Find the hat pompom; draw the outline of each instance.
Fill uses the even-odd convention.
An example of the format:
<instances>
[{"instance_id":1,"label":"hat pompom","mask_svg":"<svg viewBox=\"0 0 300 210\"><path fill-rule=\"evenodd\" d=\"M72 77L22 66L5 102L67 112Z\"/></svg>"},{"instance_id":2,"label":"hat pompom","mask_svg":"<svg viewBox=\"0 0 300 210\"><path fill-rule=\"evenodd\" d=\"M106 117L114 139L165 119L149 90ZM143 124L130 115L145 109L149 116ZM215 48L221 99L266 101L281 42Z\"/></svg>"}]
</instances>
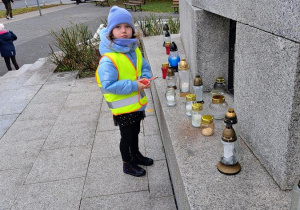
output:
<instances>
[{"instance_id":1,"label":"hat pompom","mask_svg":"<svg viewBox=\"0 0 300 210\"><path fill-rule=\"evenodd\" d=\"M1 22L0 24L0 31L3 31L4 30L4 26Z\"/></svg>"}]
</instances>

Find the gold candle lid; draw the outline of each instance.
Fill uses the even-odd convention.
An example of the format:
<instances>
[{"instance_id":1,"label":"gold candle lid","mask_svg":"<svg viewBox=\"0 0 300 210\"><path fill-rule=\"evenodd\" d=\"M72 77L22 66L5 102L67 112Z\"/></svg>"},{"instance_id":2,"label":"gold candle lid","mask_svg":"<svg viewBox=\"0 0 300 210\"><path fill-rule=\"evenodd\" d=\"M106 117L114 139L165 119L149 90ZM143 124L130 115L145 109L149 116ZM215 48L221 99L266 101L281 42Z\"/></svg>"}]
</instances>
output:
<instances>
[{"instance_id":1,"label":"gold candle lid","mask_svg":"<svg viewBox=\"0 0 300 210\"><path fill-rule=\"evenodd\" d=\"M214 95L212 98L212 103L215 104L224 103L225 101L225 97L222 95Z\"/></svg>"},{"instance_id":2,"label":"gold candle lid","mask_svg":"<svg viewBox=\"0 0 300 210\"><path fill-rule=\"evenodd\" d=\"M167 76L174 76L175 75L174 72L173 68L168 68L167 72Z\"/></svg>"},{"instance_id":3,"label":"gold candle lid","mask_svg":"<svg viewBox=\"0 0 300 210\"><path fill-rule=\"evenodd\" d=\"M196 103L192 104L192 110L195 111L201 111L202 109L202 104L200 103Z\"/></svg>"},{"instance_id":4,"label":"gold candle lid","mask_svg":"<svg viewBox=\"0 0 300 210\"><path fill-rule=\"evenodd\" d=\"M189 67L185 58L181 59L181 60L178 65L178 69L181 70L188 70L189 68Z\"/></svg>"},{"instance_id":5,"label":"gold candle lid","mask_svg":"<svg viewBox=\"0 0 300 210\"><path fill-rule=\"evenodd\" d=\"M200 75L197 75L194 79L194 86L199 86L203 85L202 81L202 77L201 79Z\"/></svg>"},{"instance_id":6,"label":"gold candle lid","mask_svg":"<svg viewBox=\"0 0 300 210\"><path fill-rule=\"evenodd\" d=\"M225 119L224 122L230 124L236 124L237 122L237 117L235 112L233 108L229 108L225 115Z\"/></svg>"},{"instance_id":7,"label":"gold candle lid","mask_svg":"<svg viewBox=\"0 0 300 210\"><path fill-rule=\"evenodd\" d=\"M186 96L186 100L189 101L195 101L196 99L196 95L194 94L187 94Z\"/></svg>"},{"instance_id":8,"label":"gold candle lid","mask_svg":"<svg viewBox=\"0 0 300 210\"><path fill-rule=\"evenodd\" d=\"M225 81L224 77L217 77L216 80L217 83L225 83Z\"/></svg>"},{"instance_id":9,"label":"gold candle lid","mask_svg":"<svg viewBox=\"0 0 300 210\"><path fill-rule=\"evenodd\" d=\"M236 134L234 128L233 130L232 126L226 126L224 130L223 131L222 136L222 140L226 142L233 142L237 140Z\"/></svg>"},{"instance_id":10,"label":"gold candle lid","mask_svg":"<svg viewBox=\"0 0 300 210\"><path fill-rule=\"evenodd\" d=\"M169 67L169 63L162 63L162 67Z\"/></svg>"},{"instance_id":11,"label":"gold candle lid","mask_svg":"<svg viewBox=\"0 0 300 210\"><path fill-rule=\"evenodd\" d=\"M209 124L213 122L213 116L209 115L203 115L202 118L202 122L206 124Z\"/></svg>"}]
</instances>

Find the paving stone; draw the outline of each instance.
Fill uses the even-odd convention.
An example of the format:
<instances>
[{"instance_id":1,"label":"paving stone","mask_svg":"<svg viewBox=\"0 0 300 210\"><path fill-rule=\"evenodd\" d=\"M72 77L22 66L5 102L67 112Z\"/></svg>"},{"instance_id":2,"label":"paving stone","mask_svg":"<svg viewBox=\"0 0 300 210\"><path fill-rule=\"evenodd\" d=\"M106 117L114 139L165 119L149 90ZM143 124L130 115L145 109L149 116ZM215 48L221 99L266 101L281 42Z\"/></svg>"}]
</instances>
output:
<instances>
[{"instance_id":1,"label":"paving stone","mask_svg":"<svg viewBox=\"0 0 300 210\"><path fill-rule=\"evenodd\" d=\"M147 167L149 183L150 192L150 196L151 198L156 197L162 197L169 196L173 195L171 183L169 176L166 160L162 160L158 161L155 161L153 165L148 167Z\"/></svg>"},{"instance_id":2,"label":"paving stone","mask_svg":"<svg viewBox=\"0 0 300 210\"><path fill-rule=\"evenodd\" d=\"M153 101L148 101L148 102L147 106L145 110L146 116L152 116L156 115L153 103Z\"/></svg>"},{"instance_id":3,"label":"paving stone","mask_svg":"<svg viewBox=\"0 0 300 210\"><path fill-rule=\"evenodd\" d=\"M98 123L97 132L100 131L118 130L119 130L119 126L116 126L114 125L113 116L111 112L103 112L101 111Z\"/></svg>"},{"instance_id":4,"label":"paving stone","mask_svg":"<svg viewBox=\"0 0 300 210\"><path fill-rule=\"evenodd\" d=\"M18 119L18 121L24 121L40 119L57 119L63 106L62 104L56 103L55 104L55 101L51 103L38 103L40 104L29 103L27 107L24 110Z\"/></svg>"},{"instance_id":5,"label":"paving stone","mask_svg":"<svg viewBox=\"0 0 300 210\"><path fill-rule=\"evenodd\" d=\"M45 88L45 86L44 85L41 89L30 102L32 105L32 103L36 104L45 103L43 104L49 103L64 104L69 94L69 91L59 90L49 90L49 88Z\"/></svg>"},{"instance_id":6,"label":"paving stone","mask_svg":"<svg viewBox=\"0 0 300 210\"><path fill-rule=\"evenodd\" d=\"M45 83L45 84L54 83L64 83L68 84L72 86L75 82L75 79L78 73L78 71L74 71L70 72L62 72L54 73L49 77Z\"/></svg>"},{"instance_id":7,"label":"paving stone","mask_svg":"<svg viewBox=\"0 0 300 210\"><path fill-rule=\"evenodd\" d=\"M27 141L9 142L0 140L0 170L14 169L23 168L31 168L36 159L44 143L44 139L40 140Z\"/></svg>"},{"instance_id":8,"label":"paving stone","mask_svg":"<svg viewBox=\"0 0 300 210\"><path fill-rule=\"evenodd\" d=\"M102 94L98 85L97 85L95 77L93 77L89 78L77 79L73 85L72 84L72 88L71 92L85 92L83 93L98 91L102 96Z\"/></svg>"},{"instance_id":9,"label":"paving stone","mask_svg":"<svg viewBox=\"0 0 300 210\"><path fill-rule=\"evenodd\" d=\"M20 115L18 114L13 114L11 115L4 115L0 116L0 139L17 118Z\"/></svg>"},{"instance_id":10,"label":"paving stone","mask_svg":"<svg viewBox=\"0 0 300 210\"><path fill-rule=\"evenodd\" d=\"M169 196L165 197L161 197L153 198L150 199L151 205L151 210L176 210L177 208L175 202L174 196Z\"/></svg>"},{"instance_id":11,"label":"paving stone","mask_svg":"<svg viewBox=\"0 0 300 210\"><path fill-rule=\"evenodd\" d=\"M65 107L62 109L60 114L57 120L56 124L62 124L60 125L71 124L86 123L93 122L97 122L99 117L100 107L99 105L95 104L87 106L69 107Z\"/></svg>"},{"instance_id":12,"label":"paving stone","mask_svg":"<svg viewBox=\"0 0 300 210\"><path fill-rule=\"evenodd\" d=\"M101 112L110 112L111 114L111 112L107 104L107 103L103 97L102 100Z\"/></svg>"},{"instance_id":13,"label":"paving stone","mask_svg":"<svg viewBox=\"0 0 300 210\"><path fill-rule=\"evenodd\" d=\"M42 85L44 84L55 69L58 66L52 63L48 62L34 74L32 75L24 85L25 86L36 85L40 84Z\"/></svg>"},{"instance_id":14,"label":"paving stone","mask_svg":"<svg viewBox=\"0 0 300 210\"><path fill-rule=\"evenodd\" d=\"M50 181L80 177L84 177L86 174L88 163L90 157L91 147L74 147L70 148L66 148L51 150L45 150L41 151L28 176L25 184L32 183L43 182Z\"/></svg>"},{"instance_id":15,"label":"paving stone","mask_svg":"<svg viewBox=\"0 0 300 210\"><path fill-rule=\"evenodd\" d=\"M92 152L92 155L86 180L83 196L84 198L104 195L108 195L120 193L124 193L142 191L148 191L148 183L147 176L139 177L135 177L123 173L122 160L120 156L111 157L107 158L96 158Z\"/></svg>"},{"instance_id":16,"label":"paving stone","mask_svg":"<svg viewBox=\"0 0 300 210\"><path fill-rule=\"evenodd\" d=\"M9 114L14 114L21 113L30 101L38 91L40 89L41 85L38 85L34 86L29 86L25 88L23 88L17 91L7 102L3 107L0 107L0 115Z\"/></svg>"},{"instance_id":17,"label":"paving stone","mask_svg":"<svg viewBox=\"0 0 300 210\"><path fill-rule=\"evenodd\" d=\"M24 185L18 197L14 203L12 210L27 210L50 209L57 210L61 209L66 210L70 210L79 209L82 191L84 183L84 178L73 178L75 179L70 179L50 182Z\"/></svg>"},{"instance_id":18,"label":"paving stone","mask_svg":"<svg viewBox=\"0 0 300 210\"><path fill-rule=\"evenodd\" d=\"M146 191L138 191L140 192L135 192L120 194L116 194L112 195L95 197L87 198L83 198L81 204L80 210L112 210L110 209L119 210L150 210L151 208L150 209L149 193Z\"/></svg>"},{"instance_id":19,"label":"paving stone","mask_svg":"<svg viewBox=\"0 0 300 210\"><path fill-rule=\"evenodd\" d=\"M9 142L22 141L26 141L40 139L46 139L49 133L55 122L55 120L51 119L37 119L35 120L22 121L16 120L13 124L2 138L2 140Z\"/></svg>"},{"instance_id":20,"label":"paving stone","mask_svg":"<svg viewBox=\"0 0 300 210\"><path fill-rule=\"evenodd\" d=\"M99 105L99 108L101 104L100 95L99 91L95 91L93 92L80 92L70 93L66 101L64 106L66 107L83 106L95 104Z\"/></svg>"},{"instance_id":21,"label":"paving stone","mask_svg":"<svg viewBox=\"0 0 300 210\"><path fill-rule=\"evenodd\" d=\"M67 147L82 146L92 145L94 138L96 127L96 122L92 123L83 123L73 124L69 125L67 124L63 126L59 125L54 125L43 147L43 149L55 149Z\"/></svg>"},{"instance_id":22,"label":"paving stone","mask_svg":"<svg viewBox=\"0 0 300 210\"><path fill-rule=\"evenodd\" d=\"M158 124L157 120L155 116L148 116L143 120L143 124L144 130L145 135L152 135L159 134L159 131Z\"/></svg>"},{"instance_id":23,"label":"paving stone","mask_svg":"<svg viewBox=\"0 0 300 210\"><path fill-rule=\"evenodd\" d=\"M158 133L157 135L152 135L144 136L145 146L146 150L146 154L149 158L150 157L155 160L164 160L166 159L164 149L162 142L161 137Z\"/></svg>"},{"instance_id":24,"label":"paving stone","mask_svg":"<svg viewBox=\"0 0 300 210\"><path fill-rule=\"evenodd\" d=\"M26 178L27 174L28 176L29 169L17 169L13 170L8 170L0 171L0 181L1 179L0 188L0 209L10 209L12 206L14 201L17 197L18 192Z\"/></svg>"}]
</instances>

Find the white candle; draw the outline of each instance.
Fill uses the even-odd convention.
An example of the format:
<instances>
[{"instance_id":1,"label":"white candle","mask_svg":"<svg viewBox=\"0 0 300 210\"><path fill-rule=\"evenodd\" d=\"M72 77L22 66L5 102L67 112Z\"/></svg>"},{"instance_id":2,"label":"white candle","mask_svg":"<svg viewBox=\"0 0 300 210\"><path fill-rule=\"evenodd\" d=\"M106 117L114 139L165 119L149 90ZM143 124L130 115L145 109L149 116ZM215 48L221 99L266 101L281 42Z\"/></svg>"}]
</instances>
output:
<instances>
[{"instance_id":1,"label":"white candle","mask_svg":"<svg viewBox=\"0 0 300 210\"><path fill-rule=\"evenodd\" d=\"M228 158L227 159L233 156L234 144L235 143L223 143L224 147L224 158Z\"/></svg>"},{"instance_id":2,"label":"white candle","mask_svg":"<svg viewBox=\"0 0 300 210\"><path fill-rule=\"evenodd\" d=\"M196 114L195 116L193 113L192 118L192 125L195 127L200 127L201 121L201 117L203 116Z\"/></svg>"},{"instance_id":3,"label":"white candle","mask_svg":"<svg viewBox=\"0 0 300 210\"><path fill-rule=\"evenodd\" d=\"M170 106L174 106L175 104L175 97L172 95L168 95L167 98L167 105Z\"/></svg>"},{"instance_id":4,"label":"white candle","mask_svg":"<svg viewBox=\"0 0 300 210\"><path fill-rule=\"evenodd\" d=\"M189 90L189 83L185 83L185 82L181 84L181 92L188 92Z\"/></svg>"},{"instance_id":5,"label":"white candle","mask_svg":"<svg viewBox=\"0 0 300 210\"><path fill-rule=\"evenodd\" d=\"M192 108L192 104L187 104L186 107L186 114L187 116L191 116L192 114L191 115Z\"/></svg>"}]
</instances>

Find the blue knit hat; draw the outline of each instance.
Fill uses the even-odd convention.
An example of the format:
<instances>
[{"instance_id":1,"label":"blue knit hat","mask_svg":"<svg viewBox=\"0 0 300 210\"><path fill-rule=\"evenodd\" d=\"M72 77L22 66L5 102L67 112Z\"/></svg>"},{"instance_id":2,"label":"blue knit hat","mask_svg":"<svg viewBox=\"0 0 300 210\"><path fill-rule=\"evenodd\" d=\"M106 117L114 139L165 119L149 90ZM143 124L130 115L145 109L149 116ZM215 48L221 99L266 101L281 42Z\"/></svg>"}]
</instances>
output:
<instances>
[{"instance_id":1,"label":"blue knit hat","mask_svg":"<svg viewBox=\"0 0 300 210\"><path fill-rule=\"evenodd\" d=\"M135 28L134 30L133 19L131 15L126 9L118 7L119 6L113 6L110 10L108 17L107 32L107 34L111 34L109 33L119 24L125 23L130 25L132 28L134 34Z\"/></svg>"}]
</instances>

